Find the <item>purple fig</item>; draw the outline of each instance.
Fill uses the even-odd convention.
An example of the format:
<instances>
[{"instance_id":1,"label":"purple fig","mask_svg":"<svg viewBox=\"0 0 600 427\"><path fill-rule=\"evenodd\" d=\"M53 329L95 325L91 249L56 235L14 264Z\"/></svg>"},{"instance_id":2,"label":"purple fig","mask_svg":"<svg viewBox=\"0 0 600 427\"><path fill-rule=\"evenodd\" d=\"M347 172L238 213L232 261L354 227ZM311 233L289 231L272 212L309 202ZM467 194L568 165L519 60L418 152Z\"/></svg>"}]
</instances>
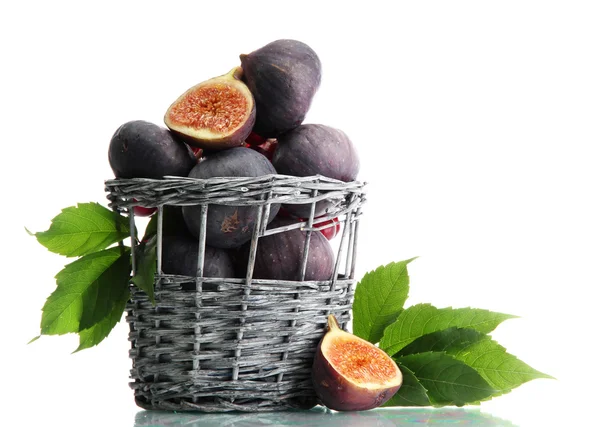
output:
<instances>
[{"instance_id":1,"label":"purple fig","mask_svg":"<svg viewBox=\"0 0 600 427\"><path fill-rule=\"evenodd\" d=\"M321 63L315 51L304 43L294 40L282 39L270 43L261 48L246 55L240 55L243 72L243 81L247 84L255 99L256 105L256 121L253 132L265 138L273 138L284 132L299 126L303 121L310 107L313 98L321 82Z\"/></svg>"}]
</instances>

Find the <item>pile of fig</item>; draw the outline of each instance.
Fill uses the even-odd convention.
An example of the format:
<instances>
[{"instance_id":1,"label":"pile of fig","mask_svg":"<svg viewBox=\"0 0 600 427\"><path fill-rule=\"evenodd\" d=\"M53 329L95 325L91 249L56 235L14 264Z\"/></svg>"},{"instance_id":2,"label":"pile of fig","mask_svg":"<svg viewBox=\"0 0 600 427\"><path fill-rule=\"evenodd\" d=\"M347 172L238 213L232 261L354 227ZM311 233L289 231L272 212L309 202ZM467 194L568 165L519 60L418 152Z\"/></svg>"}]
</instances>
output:
<instances>
[{"instance_id":1,"label":"pile of fig","mask_svg":"<svg viewBox=\"0 0 600 427\"><path fill-rule=\"evenodd\" d=\"M248 54L240 55L240 62L224 74L201 81L178 96L165 111L164 126L140 120L130 121L120 126L113 135L109 148L109 162L116 178L161 178L167 176L183 176L197 178L230 177L258 177L271 174L302 176L320 175L348 182L356 179L359 171L359 161L356 149L347 134L328 125L303 123L321 81L321 62L314 50L303 42L283 39L272 42ZM236 266L235 271L228 267L204 269L205 274L217 273L241 277L246 274L234 259L236 255L247 251L257 217L257 207L210 205L207 214L206 239L206 263L208 267L218 259L225 266ZM300 281L300 269L305 233L293 231L268 235L259 240L253 278ZM310 240L310 254L304 280L329 280L333 274L334 256L329 241L341 230L337 218L320 220L330 206L327 200L316 203L314 226L322 229ZM201 206L171 207L165 211L165 221L182 221L185 225L163 242L172 253L191 254L199 236ZM310 215L310 204L271 204L268 227L304 220ZM194 256L175 256L163 251L166 261L162 267L167 274L184 274L196 271ZM153 215L155 209L136 206L133 211L139 216Z\"/></svg>"},{"instance_id":2,"label":"pile of fig","mask_svg":"<svg viewBox=\"0 0 600 427\"><path fill-rule=\"evenodd\" d=\"M309 124L304 121L321 81L321 63L313 48L297 40L276 40L248 54L240 55L240 62L224 74L202 81L175 98L164 114L164 127L147 121L136 120L125 123L116 130L110 142L108 159L116 178L162 178L170 175L206 179L217 177L257 177L273 174L304 176L320 175L348 182L356 180L359 170L358 154L349 137L341 130L322 124ZM306 269L303 276L301 269L306 234L298 229L262 236L258 242L253 274L253 279L294 280L330 280L333 274L335 258L329 240L335 237L340 227L338 219L319 219L331 205L325 200L317 203L314 225L324 227L320 233L312 233ZM247 262L236 262L247 254L258 212L255 206L213 205L208 206L206 228L204 277L245 277ZM196 276L201 206L165 206L163 213L163 273ZM314 383L324 404L334 409L368 409L363 400L383 403L380 393L373 399L374 387L347 387L341 396L336 397L334 388L339 387L328 364L331 352L319 350L316 375L324 377ZM274 204L270 207L269 228L277 227L306 219L310 214L311 204L292 204L281 206ZM155 209L135 206L135 215L152 215ZM390 389L396 386L398 373L394 371L395 377L383 384ZM361 382L356 376L349 375L350 382ZM347 397L356 394L354 400Z\"/></svg>"}]
</instances>

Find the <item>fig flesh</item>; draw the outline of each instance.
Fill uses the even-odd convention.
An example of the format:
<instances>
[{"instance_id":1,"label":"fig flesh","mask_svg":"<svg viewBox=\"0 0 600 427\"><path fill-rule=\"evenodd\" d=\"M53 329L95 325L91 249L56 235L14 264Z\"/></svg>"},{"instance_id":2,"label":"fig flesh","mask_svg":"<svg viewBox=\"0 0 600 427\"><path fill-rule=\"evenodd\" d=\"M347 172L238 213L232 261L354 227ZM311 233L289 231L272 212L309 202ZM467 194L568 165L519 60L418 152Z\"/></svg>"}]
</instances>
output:
<instances>
[{"instance_id":1,"label":"fig flesh","mask_svg":"<svg viewBox=\"0 0 600 427\"><path fill-rule=\"evenodd\" d=\"M250 148L258 152L266 157L272 162L273 155L278 144L277 139L271 138L270 139L266 139L264 143L258 145L250 146Z\"/></svg>"},{"instance_id":2,"label":"fig flesh","mask_svg":"<svg viewBox=\"0 0 600 427\"><path fill-rule=\"evenodd\" d=\"M252 131L245 141L248 147L249 146L258 146L265 143L267 140L267 138L265 138L253 132Z\"/></svg>"},{"instance_id":3,"label":"fig flesh","mask_svg":"<svg viewBox=\"0 0 600 427\"><path fill-rule=\"evenodd\" d=\"M167 127L177 134L190 145L206 149L223 149L243 145L255 125L256 110L253 96L247 86L240 80L242 71L241 67L235 67L227 74L210 79L192 87L179 97L168 109L164 117L164 121Z\"/></svg>"},{"instance_id":4,"label":"fig flesh","mask_svg":"<svg viewBox=\"0 0 600 427\"><path fill-rule=\"evenodd\" d=\"M333 315L328 315L328 331L321 340L316 353L312 370L312 377L315 391L322 404L333 410L340 411L356 411L373 409L380 406L392 397L398 390L402 383L402 375L397 365L385 352L369 342L342 330Z\"/></svg>"},{"instance_id":5,"label":"fig flesh","mask_svg":"<svg viewBox=\"0 0 600 427\"><path fill-rule=\"evenodd\" d=\"M310 107L313 98L321 83L321 62L313 49L304 43L296 40L283 39L274 41L246 55L240 55L241 65L243 69L243 81L247 84L255 99L257 112L256 121L253 132L266 138L273 138L286 131L293 129L302 123Z\"/></svg>"}]
</instances>

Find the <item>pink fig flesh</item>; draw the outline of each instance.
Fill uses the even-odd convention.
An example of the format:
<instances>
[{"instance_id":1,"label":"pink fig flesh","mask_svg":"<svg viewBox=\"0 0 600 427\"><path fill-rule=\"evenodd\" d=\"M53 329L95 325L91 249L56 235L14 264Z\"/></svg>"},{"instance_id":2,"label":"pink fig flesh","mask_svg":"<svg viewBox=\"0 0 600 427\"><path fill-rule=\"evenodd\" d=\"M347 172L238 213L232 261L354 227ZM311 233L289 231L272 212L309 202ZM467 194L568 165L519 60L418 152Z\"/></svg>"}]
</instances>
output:
<instances>
[{"instance_id":1,"label":"pink fig flesh","mask_svg":"<svg viewBox=\"0 0 600 427\"><path fill-rule=\"evenodd\" d=\"M335 316L331 315L327 318L329 330L319 343L312 370L312 377L315 391L322 404L333 410L340 411L358 411L372 409L382 405L396 393L402 384L402 375L396 363L383 351L369 342L340 329Z\"/></svg>"},{"instance_id":2,"label":"pink fig flesh","mask_svg":"<svg viewBox=\"0 0 600 427\"><path fill-rule=\"evenodd\" d=\"M245 84L240 79L242 71L240 67L236 67L227 74L213 78L192 87L173 102L166 112L164 119L166 126L192 146L208 149L223 149L243 145L254 125L256 117L256 110L253 96Z\"/></svg>"}]
</instances>

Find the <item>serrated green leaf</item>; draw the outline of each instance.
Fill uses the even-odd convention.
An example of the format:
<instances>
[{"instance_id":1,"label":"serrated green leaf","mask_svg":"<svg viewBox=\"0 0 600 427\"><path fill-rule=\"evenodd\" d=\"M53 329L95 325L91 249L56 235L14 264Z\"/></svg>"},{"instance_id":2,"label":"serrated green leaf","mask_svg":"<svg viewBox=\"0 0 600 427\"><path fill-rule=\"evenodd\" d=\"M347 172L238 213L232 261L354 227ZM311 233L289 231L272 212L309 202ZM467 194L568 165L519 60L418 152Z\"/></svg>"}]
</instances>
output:
<instances>
[{"instance_id":1,"label":"serrated green leaf","mask_svg":"<svg viewBox=\"0 0 600 427\"><path fill-rule=\"evenodd\" d=\"M130 252L128 248L123 249L115 247L86 255L69 264L56 275L57 287L47 300L43 308L41 326L41 334L48 335L71 333L86 329L107 316L113 308L115 301L123 288L128 286L130 274L130 266L129 262ZM84 324L89 326L81 328L82 319L86 320Z\"/></svg>"},{"instance_id":2,"label":"serrated green leaf","mask_svg":"<svg viewBox=\"0 0 600 427\"><path fill-rule=\"evenodd\" d=\"M402 311L397 320L386 328L379 346L391 356L415 340L427 334L453 327L466 328L471 328L483 333L490 333L503 321L517 316L493 312L487 310L471 308L462 308L454 309L450 307L439 309L429 304L417 304Z\"/></svg>"},{"instance_id":3,"label":"serrated green leaf","mask_svg":"<svg viewBox=\"0 0 600 427\"><path fill-rule=\"evenodd\" d=\"M497 391L482 378L477 371L463 362L441 352L429 352L397 357L398 363L410 369L418 380L427 390L427 394L431 402L435 406L455 405L460 406L481 401L490 397Z\"/></svg>"},{"instance_id":4,"label":"serrated green leaf","mask_svg":"<svg viewBox=\"0 0 600 427\"><path fill-rule=\"evenodd\" d=\"M487 338L487 335L474 329L452 327L440 331L427 334L417 339L400 350L396 355L406 355L433 351L440 352L452 353L465 348L470 345Z\"/></svg>"},{"instance_id":5,"label":"serrated green leaf","mask_svg":"<svg viewBox=\"0 0 600 427\"><path fill-rule=\"evenodd\" d=\"M60 214L53 218L48 230L34 234L39 243L52 252L70 257L86 255L106 248L112 244L125 239L129 236L129 219L106 208L97 203L80 203L74 206L63 209Z\"/></svg>"},{"instance_id":6,"label":"serrated green leaf","mask_svg":"<svg viewBox=\"0 0 600 427\"><path fill-rule=\"evenodd\" d=\"M382 405L384 407L411 406L430 406L431 404L426 389L419 381L413 372L407 367L403 365L398 365L403 375L403 381L401 386L397 393L392 398Z\"/></svg>"},{"instance_id":7,"label":"serrated green leaf","mask_svg":"<svg viewBox=\"0 0 600 427\"><path fill-rule=\"evenodd\" d=\"M97 345L105 339L113 329L122 317L127 303L130 297L130 292L128 287L121 289L121 294L116 298L114 306L108 315L90 328L79 331L80 342L79 347L74 351L77 352Z\"/></svg>"},{"instance_id":8,"label":"serrated green leaf","mask_svg":"<svg viewBox=\"0 0 600 427\"><path fill-rule=\"evenodd\" d=\"M401 311L408 296L409 288L409 277L406 265L416 258L404 261L391 263L380 267L373 271L366 273L356 287L353 306L353 323L352 330L354 334L374 344L380 340L386 327L395 321Z\"/></svg>"},{"instance_id":9,"label":"serrated green leaf","mask_svg":"<svg viewBox=\"0 0 600 427\"><path fill-rule=\"evenodd\" d=\"M493 387L499 391L495 395L504 394L526 382L530 381L534 379L545 378L553 379L553 377L536 370L520 360L515 356L508 353L505 348L493 340L488 335L483 339L466 346L461 349L455 348L450 350L448 353L457 360L461 361L473 368Z\"/></svg>"},{"instance_id":10,"label":"serrated green leaf","mask_svg":"<svg viewBox=\"0 0 600 427\"><path fill-rule=\"evenodd\" d=\"M155 276L157 265L157 255L156 248L157 242L156 235L149 240L138 245L136 249L137 260L136 263L136 272L131 281L135 285L142 290L148 295L150 300L153 305L155 304L154 293L154 288Z\"/></svg>"}]
</instances>

